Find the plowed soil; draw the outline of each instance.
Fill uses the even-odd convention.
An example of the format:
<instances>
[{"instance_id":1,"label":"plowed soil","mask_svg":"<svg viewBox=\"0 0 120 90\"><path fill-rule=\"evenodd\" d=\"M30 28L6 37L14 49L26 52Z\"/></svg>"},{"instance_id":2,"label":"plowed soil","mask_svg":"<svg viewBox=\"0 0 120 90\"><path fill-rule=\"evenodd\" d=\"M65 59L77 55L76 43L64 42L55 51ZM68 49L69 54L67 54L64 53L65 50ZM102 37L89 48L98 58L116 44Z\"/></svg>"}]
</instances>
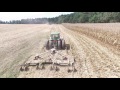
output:
<instances>
[{"instance_id":1,"label":"plowed soil","mask_svg":"<svg viewBox=\"0 0 120 90\"><path fill-rule=\"evenodd\" d=\"M22 24L20 25L0 25L0 73L0 77L4 77L11 78L9 77L26 78L113 78L119 78L120 76L120 53L119 51L115 52L114 47L107 45L109 44L104 43L93 37L91 37L84 33L78 30L77 31L66 27L62 25L55 25L57 24L49 25L46 24L42 25L26 25ZM45 70L37 70L33 67L31 67L29 71L25 72L20 72L19 69L21 64L28 60L28 59L31 55L35 55L37 53L41 53L45 52L45 48L44 47L45 43L49 37L51 31L52 33L53 31L57 31L61 33L61 35L65 40L67 44L70 44L70 49L68 52L68 54L75 57L76 63L75 61L75 66L77 70L77 72L68 73L67 71L68 67L62 67L61 66L60 71L56 72L54 71L50 71L50 67L49 65L45 67ZM67 53L65 51L61 51L62 55Z\"/></svg>"}]
</instances>

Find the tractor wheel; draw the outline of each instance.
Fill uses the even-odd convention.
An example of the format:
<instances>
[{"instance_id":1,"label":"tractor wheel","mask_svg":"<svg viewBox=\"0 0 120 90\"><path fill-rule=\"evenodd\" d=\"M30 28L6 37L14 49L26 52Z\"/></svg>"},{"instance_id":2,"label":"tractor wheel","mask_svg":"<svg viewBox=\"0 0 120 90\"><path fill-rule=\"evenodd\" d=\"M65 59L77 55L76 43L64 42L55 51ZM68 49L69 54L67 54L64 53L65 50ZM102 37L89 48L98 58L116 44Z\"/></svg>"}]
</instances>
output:
<instances>
[{"instance_id":1,"label":"tractor wheel","mask_svg":"<svg viewBox=\"0 0 120 90\"><path fill-rule=\"evenodd\" d=\"M62 44L60 39L58 42L58 49L61 50L62 48Z\"/></svg>"},{"instance_id":2,"label":"tractor wheel","mask_svg":"<svg viewBox=\"0 0 120 90\"><path fill-rule=\"evenodd\" d=\"M65 47L65 40L62 40L62 48L64 51Z\"/></svg>"},{"instance_id":3,"label":"tractor wheel","mask_svg":"<svg viewBox=\"0 0 120 90\"><path fill-rule=\"evenodd\" d=\"M46 49L49 50L49 41L47 41L46 45Z\"/></svg>"},{"instance_id":4,"label":"tractor wheel","mask_svg":"<svg viewBox=\"0 0 120 90\"><path fill-rule=\"evenodd\" d=\"M52 42L53 41L49 40L49 49L53 48L52 47Z\"/></svg>"}]
</instances>

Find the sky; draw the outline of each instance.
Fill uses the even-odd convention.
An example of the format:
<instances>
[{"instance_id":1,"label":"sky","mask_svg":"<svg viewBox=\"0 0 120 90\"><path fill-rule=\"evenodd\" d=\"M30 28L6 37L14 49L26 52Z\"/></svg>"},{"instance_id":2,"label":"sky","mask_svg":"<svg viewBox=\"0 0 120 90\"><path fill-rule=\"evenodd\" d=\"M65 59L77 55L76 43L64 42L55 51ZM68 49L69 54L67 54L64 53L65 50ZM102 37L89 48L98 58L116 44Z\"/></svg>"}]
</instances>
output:
<instances>
[{"instance_id":1,"label":"sky","mask_svg":"<svg viewBox=\"0 0 120 90\"><path fill-rule=\"evenodd\" d=\"M4 21L17 20L31 18L42 18L46 17L49 18L58 16L64 14L69 14L74 12L0 12L0 20Z\"/></svg>"}]
</instances>

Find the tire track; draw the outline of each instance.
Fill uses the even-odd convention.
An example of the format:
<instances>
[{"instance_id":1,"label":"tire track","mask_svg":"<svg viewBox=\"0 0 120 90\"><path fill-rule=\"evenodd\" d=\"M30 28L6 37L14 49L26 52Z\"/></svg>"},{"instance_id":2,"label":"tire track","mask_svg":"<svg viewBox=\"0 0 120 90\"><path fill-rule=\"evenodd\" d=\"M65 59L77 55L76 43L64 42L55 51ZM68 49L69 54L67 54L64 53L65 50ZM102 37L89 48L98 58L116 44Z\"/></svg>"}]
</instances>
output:
<instances>
[{"instance_id":1,"label":"tire track","mask_svg":"<svg viewBox=\"0 0 120 90\"><path fill-rule=\"evenodd\" d=\"M77 57L76 60L76 67L78 70L78 71L75 76L74 74L74 77L82 77L83 73L85 77L89 77L88 74L88 70L86 64L86 60L85 62L86 55L84 51L79 43L74 36L74 32L71 32L66 29L67 28L61 27L63 31L64 29L64 32L67 32L63 34L67 36L66 37L70 38L71 41L70 45L71 43L72 49L71 53L75 56Z\"/></svg>"},{"instance_id":2,"label":"tire track","mask_svg":"<svg viewBox=\"0 0 120 90\"><path fill-rule=\"evenodd\" d=\"M107 47L105 52L104 48L105 50L105 47L104 47L99 44L94 42L94 40L90 40L92 39L85 37L87 36L84 36L81 34L80 33L77 35L78 34L71 31L73 33L76 35L76 39L80 42L82 42L81 44L85 51L88 52L87 58L89 54L89 57L87 61L89 60L92 66L93 68L94 66L93 70L96 70L93 72L98 72L98 69L101 69L100 65L101 67L102 65L102 64L104 65L102 66L107 67L109 68L108 69L112 67L111 66L115 66L114 69L115 70L119 67L120 67L119 61L119 57L118 57L114 55L112 56L116 57L116 61L115 59L111 57L112 51L111 54L109 54L107 53L111 51L107 51ZM106 72L101 70L101 74L99 70L99 73L97 73L97 77L112 77L112 76L114 77L119 76L120 72L119 74L119 68L118 71L118 75L114 76L116 75L113 76L112 74L109 73L111 72L105 73ZM109 67L106 65L106 64L110 65ZM115 60L116 62L113 61ZM113 70L108 70L111 71ZM93 60L92 58L93 56ZM101 65L100 63L101 63L102 63ZM104 68L102 69L104 70ZM99 48L100 47L102 48ZM103 74L105 75L102 75Z\"/></svg>"}]
</instances>

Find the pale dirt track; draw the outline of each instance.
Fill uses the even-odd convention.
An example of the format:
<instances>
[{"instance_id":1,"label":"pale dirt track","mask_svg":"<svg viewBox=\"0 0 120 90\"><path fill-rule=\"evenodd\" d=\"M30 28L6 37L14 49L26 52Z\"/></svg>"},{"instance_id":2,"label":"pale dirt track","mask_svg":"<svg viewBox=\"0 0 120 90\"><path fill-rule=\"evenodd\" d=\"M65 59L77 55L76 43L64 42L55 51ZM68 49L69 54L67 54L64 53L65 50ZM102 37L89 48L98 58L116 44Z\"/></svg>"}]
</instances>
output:
<instances>
[{"instance_id":1,"label":"pale dirt track","mask_svg":"<svg viewBox=\"0 0 120 90\"><path fill-rule=\"evenodd\" d=\"M100 43L99 43L94 39L82 34L66 28L61 25L21 25L16 26L12 25L4 26L1 25L0 32L0 36L2 39L0 38L0 56L1 54L0 61L0 65L1 63L0 70L0 77L5 77L32 78L92 78L90 77L97 78L106 78L113 77L117 78L120 77L120 56L117 55ZM74 73L68 73L67 71L68 67L61 67L59 72L51 71L49 65L48 67L47 65L45 70L35 70L35 68L30 68L30 71L26 72L20 72L19 74L19 65L26 61L28 57L37 53L41 53L45 51L43 47L51 31L59 31L66 41L66 43L71 45L71 50L67 53L74 56L76 60L76 62L75 66L78 72ZM64 50L63 53L65 53ZM1 28L3 27L4 29Z\"/></svg>"}]
</instances>

